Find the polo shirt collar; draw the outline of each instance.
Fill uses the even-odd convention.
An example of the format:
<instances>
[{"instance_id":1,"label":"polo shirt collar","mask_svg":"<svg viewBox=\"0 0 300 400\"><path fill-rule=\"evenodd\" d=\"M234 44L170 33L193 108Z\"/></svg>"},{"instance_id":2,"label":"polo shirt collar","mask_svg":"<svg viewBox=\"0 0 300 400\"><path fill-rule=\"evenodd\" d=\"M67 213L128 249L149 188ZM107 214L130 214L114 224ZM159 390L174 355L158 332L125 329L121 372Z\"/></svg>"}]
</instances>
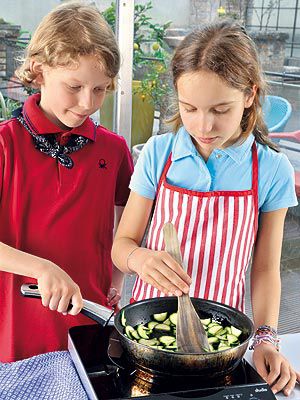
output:
<instances>
[{"instance_id":1,"label":"polo shirt collar","mask_svg":"<svg viewBox=\"0 0 300 400\"><path fill-rule=\"evenodd\" d=\"M172 161L175 161L186 157L192 155L197 155L198 153L192 141L191 137L184 127L181 127L176 134L172 151Z\"/></svg>"},{"instance_id":2,"label":"polo shirt collar","mask_svg":"<svg viewBox=\"0 0 300 400\"><path fill-rule=\"evenodd\" d=\"M36 94L32 95L25 101L23 108L23 113L25 120L29 126L35 134L61 134L66 132L70 135L74 134L83 136L91 140L95 141L96 137L96 128L92 120L88 118L78 127L76 127L67 131L56 125L47 118L39 106L40 98L41 97L40 92Z\"/></svg>"},{"instance_id":3,"label":"polo shirt collar","mask_svg":"<svg viewBox=\"0 0 300 400\"><path fill-rule=\"evenodd\" d=\"M227 148L218 150L220 152L222 152L226 154L230 157L238 164L240 164L248 154L251 151L252 145L255 139L254 135L251 132L243 142L239 142Z\"/></svg>"},{"instance_id":4,"label":"polo shirt collar","mask_svg":"<svg viewBox=\"0 0 300 400\"><path fill-rule=\"evenodd\" d=\"M192 155L199 155L197 150L193 143L190 135L183 126L178 131L175 138L173 147L172 152L172 162L186 157ZM241 143L237 143L231 146L224 149L220 149L216 150L216 151L225 153L237 163L241 163L251 149L253 143L255 139L252 133Z\"/></svg>"}]
</instances>

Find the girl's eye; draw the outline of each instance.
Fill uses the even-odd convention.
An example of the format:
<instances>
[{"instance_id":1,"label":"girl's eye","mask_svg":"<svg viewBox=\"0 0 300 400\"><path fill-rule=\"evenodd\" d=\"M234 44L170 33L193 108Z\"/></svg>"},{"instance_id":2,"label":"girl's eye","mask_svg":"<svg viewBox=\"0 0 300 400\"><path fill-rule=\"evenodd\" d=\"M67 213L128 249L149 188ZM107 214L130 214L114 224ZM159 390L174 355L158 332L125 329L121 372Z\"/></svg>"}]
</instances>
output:
<instances>
[{"instance_id":1,"label":"girl's eye","mask_svg":"<svg viewBox=\"0 0 300 400\"><path fill-rule=\"evenodd\" d=\"M184 108L184 111L187 113L191 113L196 111L196 109L190 109Z\"/></svg>"},{"instance_id":2,"label":"girl's eye","mask_svg":"<svg viewBox=\"0 0 300 400\"><path fill-rule=\"evenodd\" d=\"M230 110L228 109L224 109L226 110L222 109L224 110L213 109L213 113L218 115L225 114Z\"/></svg>"},{"instance_id":3,"label":"girl's eye","mask_svg":"<svg viewBox=\"0 0 300 400\"><path fill-rule=\"evenodd\" d=\"M77 91L75 90L79 90L82 88L79 86L72 86L70 85L68 86L70 90Z\"/></svg>"}]
</instances>

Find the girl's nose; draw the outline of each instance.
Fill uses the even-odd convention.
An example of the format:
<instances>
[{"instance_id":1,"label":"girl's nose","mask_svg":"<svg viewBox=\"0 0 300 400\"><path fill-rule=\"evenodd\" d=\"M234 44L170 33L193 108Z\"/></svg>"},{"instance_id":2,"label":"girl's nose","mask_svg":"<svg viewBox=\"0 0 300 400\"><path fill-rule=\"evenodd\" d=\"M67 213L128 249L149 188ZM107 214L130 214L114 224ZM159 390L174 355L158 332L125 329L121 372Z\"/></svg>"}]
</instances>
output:
<instances>
[{"instance_id":1,"label":"girl's nose","mask_svg":"<svg viewBox=\"0 0 300 400\"><path fill-rule=\"evenodd\" d=\"M213 125L213 119L210 115L204 116L203 115L199 118L198 123L198 132L201 134L205 134L211 132Z\"/></svg>"}]
</instances>

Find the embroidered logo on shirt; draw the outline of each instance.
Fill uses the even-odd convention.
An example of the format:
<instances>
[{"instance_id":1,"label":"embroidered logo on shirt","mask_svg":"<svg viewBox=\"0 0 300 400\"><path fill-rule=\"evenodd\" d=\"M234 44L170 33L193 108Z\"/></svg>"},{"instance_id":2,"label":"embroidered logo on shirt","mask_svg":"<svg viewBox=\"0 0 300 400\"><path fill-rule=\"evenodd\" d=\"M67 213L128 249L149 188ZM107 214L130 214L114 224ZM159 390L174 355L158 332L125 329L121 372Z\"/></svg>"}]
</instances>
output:
<instances>
[{"instance_id":1,"label":"embroidered logo on shirt","mask_svg":"<svg viewBox=\"0 0 300 400\"><path fill-rule=\"evenodd\" d=\"M107 169L107 163L105 159L100 159L99 162L99 168L102 169Z\"/></svg>"}]
</instances>

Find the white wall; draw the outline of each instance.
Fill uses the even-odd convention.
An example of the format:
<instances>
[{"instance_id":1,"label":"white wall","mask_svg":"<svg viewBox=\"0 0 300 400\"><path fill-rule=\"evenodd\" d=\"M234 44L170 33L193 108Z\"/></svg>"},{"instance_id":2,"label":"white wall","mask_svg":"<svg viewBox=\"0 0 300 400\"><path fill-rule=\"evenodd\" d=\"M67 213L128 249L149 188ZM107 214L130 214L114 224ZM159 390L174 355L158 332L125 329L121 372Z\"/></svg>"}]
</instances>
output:
<instances>
[{"instance_id":1,"label":"white wall","mask_svg":"<svg viewBox=\"0 0 300 400\"><path fill-rule=\"evenodd\" d=\"M27 30L33 32L43 16L49 12L54 7L62 2L61 0L0 0L0 17L9 22L21 25L22 30ZM182 27L188 24L189 18L189 0L158 0L152 0L153 9L149 13L154 22L164 23L170 20L172 21L172 27ZM101 11L110 6L112 0L94 0L94 1ZM145 4L149 0L137 0L136 2L140 4ZM88 4L92 2L88 0L85 0ZM173 4L176 1L176 8Z\"/></svg>"}]
</instances>

